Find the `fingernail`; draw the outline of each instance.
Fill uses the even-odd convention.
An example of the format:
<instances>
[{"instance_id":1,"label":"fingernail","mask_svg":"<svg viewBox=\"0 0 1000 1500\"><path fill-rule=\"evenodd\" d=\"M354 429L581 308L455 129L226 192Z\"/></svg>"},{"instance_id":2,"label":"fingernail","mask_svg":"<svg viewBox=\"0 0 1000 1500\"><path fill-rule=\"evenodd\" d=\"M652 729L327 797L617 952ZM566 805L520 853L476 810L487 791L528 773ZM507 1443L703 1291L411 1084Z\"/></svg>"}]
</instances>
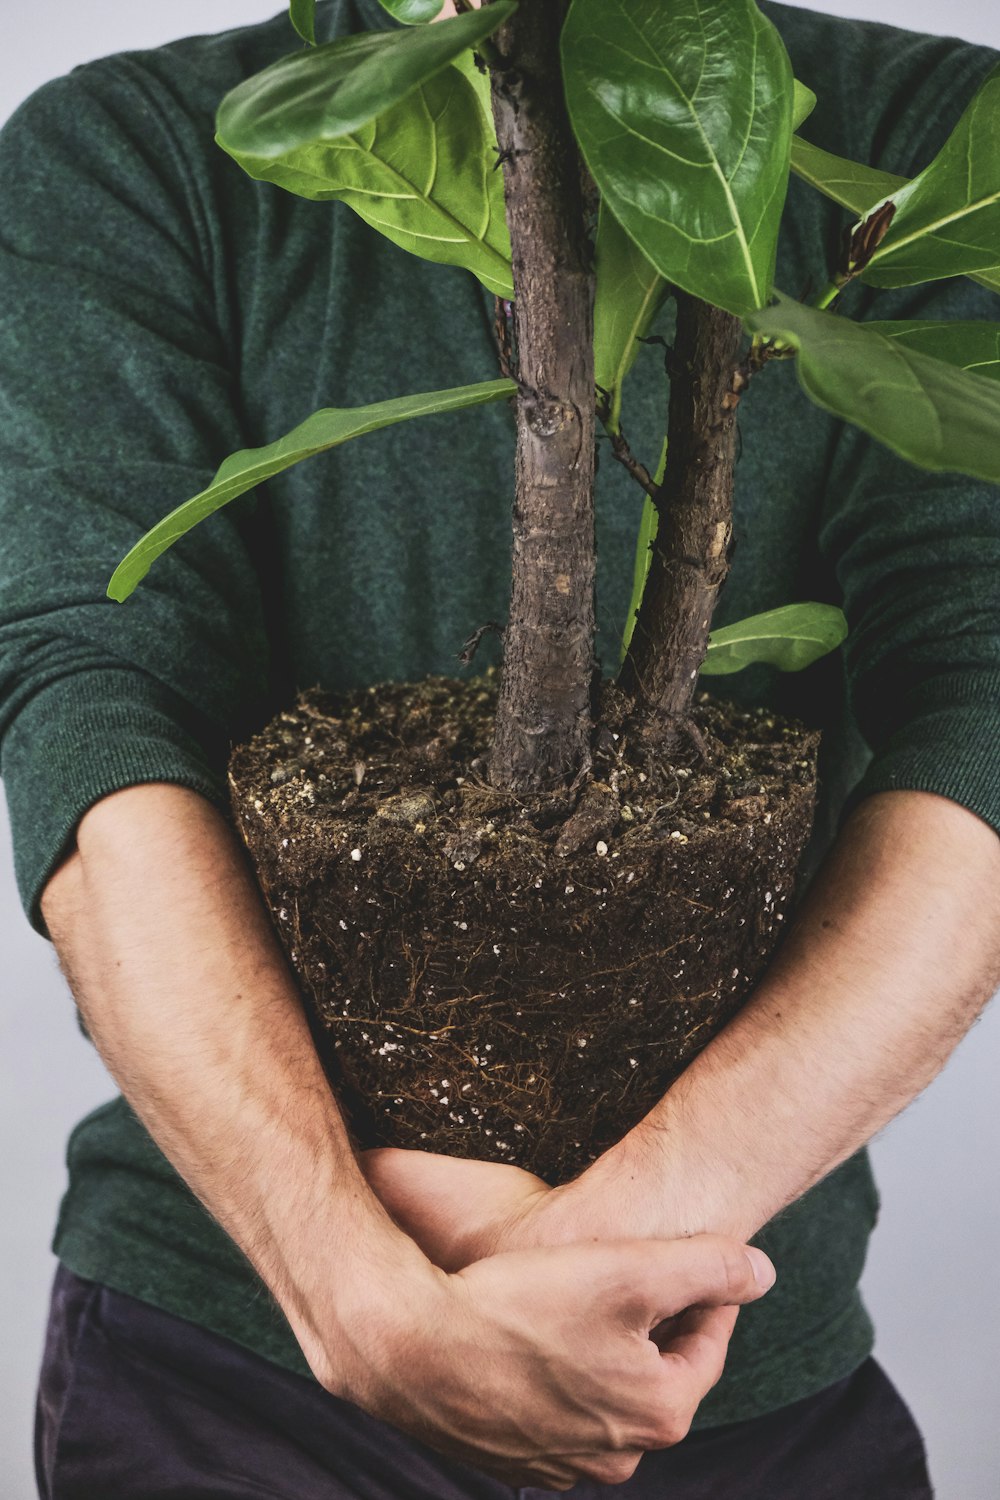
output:
<instances>
[{"instance_id":1,"label":"fingernail","mask_svg":"<svg viewBox=\"0 0 1000 1500\"><path fill-rule=\"evenodd\" d=\"M773 1286L776 1280L776 1271L770 1260L765 1253L753 1246L746 1246L745 1253L753 1271L756 1282L762 1290L767 1291Z\"/></svg>"}]
</instances>

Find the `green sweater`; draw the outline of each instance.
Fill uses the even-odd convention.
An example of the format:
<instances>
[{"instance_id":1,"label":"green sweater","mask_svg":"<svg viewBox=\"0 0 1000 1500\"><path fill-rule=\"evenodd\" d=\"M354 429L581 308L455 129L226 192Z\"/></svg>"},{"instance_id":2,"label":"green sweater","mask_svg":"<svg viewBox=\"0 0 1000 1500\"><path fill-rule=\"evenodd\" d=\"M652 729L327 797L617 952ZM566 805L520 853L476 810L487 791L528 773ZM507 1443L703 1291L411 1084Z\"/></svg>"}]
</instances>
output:
<instances>
[{"instance_id":1,"label":"green sweater","mask_svg":"<svg viewBox=\"0 0 1000 1500\"><path fill-rule=\"evenodd\" d=\"M318 406L354 404L495 377L491 300L469 275L408 257L339 205L314 205L248 179L213 143L213 111L226 89L297 45L284 14L265 24L106 59L43 87L0 135L0 507L0 731L20 890L37 926L39 893L87 806L125 785L163 779L194 788L223 807L226 750L304 686L333 689L449 671L471 628L507 612L512 415L503 404L390 430L293 469L215 517L163 558L124 608L103 597L111 569L146 527L205 484L227 452L276 438ZM786 364L756 378L741 409L735 558L723 620L805 598L844 603L853 630L844 652L793 678L758 669L726 684L734 695L793 711L826 731L817 853L828 842L847 797L909 787L949 796L999 827L1000 510L988 485L918 471L806 402ZM120 1098L90 1116L75 1130L54 1249L71 1269L213 1329L296 1371L306 1368L285 1321L239 1252L184 1186ZM856 1292L877 1199L863 1152L789 1209L761 1235L780 1272L776 1291L741 1316L724 1378L698 1414L702 1425L747 1418L802 1397L849 1373L869 1352L872 1329ZM800 78L820 96L806 133L819 144L907 175L929 159L995 57L984 49L770 5ZM626 611L641 494L606 457L598 495L600 655L611 666ZM777 284L793 294L820 283L836 251L843 214L794 180ZM878 298L878 316L1000 317L997 299L964 279ZM626 430L647 463L657 452L665 400L661 358L644 349L627 391ZM322 35L388 23L374 0L323 0ZM875 298L858 287L853 305L866 315Z\"/></svg>"}]
</instances>

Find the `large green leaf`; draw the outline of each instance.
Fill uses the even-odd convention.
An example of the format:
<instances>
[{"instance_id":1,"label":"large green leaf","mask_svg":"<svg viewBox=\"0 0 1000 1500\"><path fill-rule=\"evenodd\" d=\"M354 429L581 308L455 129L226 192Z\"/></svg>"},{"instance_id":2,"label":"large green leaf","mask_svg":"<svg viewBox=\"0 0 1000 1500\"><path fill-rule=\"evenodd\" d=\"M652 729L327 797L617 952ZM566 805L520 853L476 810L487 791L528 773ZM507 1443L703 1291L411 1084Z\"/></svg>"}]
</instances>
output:
<instances>
[{"instance_id":1,"label":"large green leaf","mask_svg":"<svg viewBox=\"0 0 1000 1500\"><path fill-rule=\"evenodd\" d=\"M1000 67L996 67L980 87L945 144L931 163L910 182L892 193L896 211L889 229L862 276L874 286L897 287L954 275L995 271L1000 264Z\"/></svg>"},{"instance_id":2,"label":"large green leaf","mask_svg":"<svg viewBox=\"0 0 1000 1500\"><path fill-rule=\"evenodd\" d=\"M469 269L495 295L513 297L510 244L505 217L502 174L495 170L495 130L484 112L477 88L458 67L448 65L374 120L338 140L307 140L275 157L237 153L237 159L249 174L314 200L341 200L390 240L425 259Z\"/></svg>"},{"instance_id":3,"label":"large green leaf","mask_svg":"<svg viewBox=\"0 0 1000 1500\"><path fill-rule=\"evenodd\" d=\"M708 646L708 654L701 668L701 675L720 675L734 673L756 663L767 663L785 671L801 670L838 647L847 635L847 621L839 608L819 603L800 603L761 613L712 632Z\"/></svg>"},{"instance_id":4,"label":"large green leaf","mask_svg":"<svg viewBox=\"0 0 1000 1500\"><path fill-rule=\"evenodd\" d=\"M1000 482L1000 383L930 356L900 338L889 337L865 325L810 308L779 295L776 304L745 319L749 328L796 348L799 382L817 404L861 428L909 460L926 469L956 471L996 483Z\"/></svg>"},{"instance_id":5,"label":"large green leaf","mask_svg":"<svg viewBox=\"0 0 1000 1500\"><path fill-rule=\"evenodd\" d=\"M315 27L315 14L316 0L290 0L290 19L293 26L300 37L311 46L316 46Z\"/></svg>"},{"instance_id":6,"label":"large green leaf","mask_svg":"<svg viewBox=\"0 0 1000 1500\"><path fill-rule=\"evenodd\" d=\"M1000 380L1000 324L975 321L874 321L865 323L865 327L921 353L995 380Z\"/></svg>"},{"instance_id":7,"label":"large green leaf","mask_svg":"<svg viewBox=\"0 0 1000 1500\"><path fill-rule=\"evenodd\" d=\"M599 388L608 393L608 430L614 432L619 428L622 384L640 348L638 341L644 335L667 293L668 284L617 222L605 201L600 206L595 248L595 278L594 329L595 381Z\"/></svg>"},{"instance_id":8,"label":"large green leaf","mask_svg":"<svg viewBox=\"0 0 1000 1500\"><path fill-rule=\"evenodd\" d=\"M424 415L449 412L502 399L516 391L513 381L497 380L469 386L407 396L353 409L324 408L316 412L283 437L263 447L240 451L225 459L207 489L177 507L140 539L117 567L108 586L108 597L123 602L142 580L157 557L194 526L237 497L293 465L361 435Z\"/></svg>"},{"instance_id":9,"label":"large green leaf","mask_svg":"<svg viewBox=\"0 0 1000 1500\"><path fill-rule=\"evenodd\" d=\"M224 149L242 164L244 160L280 162L299 152L345 139L383 113L492 32L517 9L515 0L497 0L485 10L450 18L431 27L362 33L341 38L309 51L291 54L242 82L224 97L217 114L217 138Z\"/></svg>"},{"instance_id":10,"label":"large green leaf","mask_svg":"<svg viewBox=\"0 0 1000 1500\"><path fill-rule=\"evenodd\" d=\"M761 305L769 295L788 171L793 95L792 71L778 32L749 0L572 0L562 39L564 80L572 123L589 168L615 216L662 276L697 296L740 315Z\"/></svg>"},{"instance_id":11,"label":"large green leaf","mask_svg":"<svg viewBox=\"0 0 1000 1500\"><path fill-rule=\"evenodd\" d=\"M395 19L404 25L413 25L429 23L439 15L443 5L443 0L380 0L383 9Z\"/></svg>"}]
</instances>

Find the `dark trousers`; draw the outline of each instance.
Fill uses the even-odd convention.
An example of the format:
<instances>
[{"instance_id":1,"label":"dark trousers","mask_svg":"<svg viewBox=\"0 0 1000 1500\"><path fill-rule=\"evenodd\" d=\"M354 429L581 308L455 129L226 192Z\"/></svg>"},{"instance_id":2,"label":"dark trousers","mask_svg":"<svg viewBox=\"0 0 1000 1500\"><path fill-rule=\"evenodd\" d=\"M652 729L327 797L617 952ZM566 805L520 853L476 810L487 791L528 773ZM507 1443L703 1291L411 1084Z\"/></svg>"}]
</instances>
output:
<instances>
[{"instance_id":1,"label":"dark trousers","mask_svg":"<svg viewBox=\"0 0 1000 1500\"><path fill-rule=\"evenodd\" d=\"M512 1489L466 1466L451 1462L313 1384L203 1329L59 1268L56 1276L38 1400L35 1461L42 1500L310 1500L515 1500L539 1500L547 1491ZM610 1487L581 1483L569 1493L581 1500L917 1500L932 1496L920 1434L900 1397L879 1367L870 1359L851 1376L824 1392L764 1417L692 1434L674 1449L647 1454L625 1486Z\"/></svg>"}]
</instances>

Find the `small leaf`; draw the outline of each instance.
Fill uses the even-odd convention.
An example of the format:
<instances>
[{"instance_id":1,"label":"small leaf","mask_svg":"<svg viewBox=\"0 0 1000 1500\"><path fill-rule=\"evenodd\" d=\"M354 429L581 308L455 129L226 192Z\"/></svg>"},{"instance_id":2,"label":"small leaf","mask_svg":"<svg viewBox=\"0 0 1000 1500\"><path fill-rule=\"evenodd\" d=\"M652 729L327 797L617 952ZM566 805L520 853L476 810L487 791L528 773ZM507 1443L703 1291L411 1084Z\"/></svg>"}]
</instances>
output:
<instances>
[{"instance_id":1,"label":"small leaf","mask_svg":"<svg viewBox=\"0 0 1000 1500\"><path fill-rule=\"evenodd\" d=\"M511 251L505 216L502 174L495 170L496 131L483 109L479 90L458 66L445 66L374 120L343 137L289 142L280 156L258 156L242 151L232 153L250 176L275 183L310 200L341 200L397 245L426 259L471 270L493 294L512 299ZM504 8L497 2L489 7L491 12ZM437 31L451 23L443 22L431 29ZM400 34L416 38L417 31Z\"/></svg>"},{"instance_id":2,"label":"small leaf","mask_svg":"<svg viewBox=\"0 0 1000 1500\"><path fill-rule=\"evenodd\" d=\"M809 117L815 108L817 101L815 93L797 79L793 79L792 129L797 130L802 123Z\"/></svg>"},{"instance_id":3,"label":"small leaf","mask_svg":"<svg viewBox=\"0 0 1000 1500\"><path fill-rule=\"evenodd\" d=\"M240 83L223 98L216 119L218 143L236 159L282 161L292 154L344 139L376 118L448 65L451 60L489 35L517 9L514 0L495 0L487 9L456 17L426 28L367 32L341 38L309 51L289 55Z\"/></svg>"},{"instance_id":4,"label":"small leaf","mask_svg":"<svg viewBox=\"0 0 1000 1500\"><path fill-rule=\"evenodd\" d=\"M297 34L309 45L315 47L316 43L315 28L315 16L316 0L290 0L290 20Z\"/></svg>"},{"instance_id":5,"label":"small leaf","mask_svg":"<svg viewBox=\"0 0 1000 1500\"><path fill-rule=\"evenodd\" d=\"M600 389L608 393L608 430L615 433L619 427L622 384L639 350L638 340L644 336L667 293L668 285L618 223L607 204L601 201L595 247L595 279L594 326L595 382Z\"/></svg>"},{"instance_id":6,"label":"small leaf","mask_svg":"<svg viewBox=\"0 0 1000 1500\"><path fill-rule=\"evenodd\" d=\"M870 209L906 185L908 180L835 155L795 135L791 147L791 170L834 201L849 209L861 219Z\"/></svg>"},{"instance_id":7,"label":"small leaf","mask_svg":"<svg viewBox=\"0 0 1000 1500\"><path fill-rule=\"evenodd\" d=\"M864 327L926 355L994 380L1000 380L1000 324L983 321L874 321L865 323Z\"/></svg>"},{"instance_id":8,"label":"small leaf","mask_svg":"<svg viewBox=\"0 0 1000 1500\"><path fill-rule=\"evenodd\" d=\"M641 515L634 562L632 592L621 647L621 662L624 662L634 631L637 615L641 605L652 561L652 547L657 535L659 523L659 512L651 497L646 494ZM654 477L654 485L662 485L666 468L668 441L665 436L662 443L660 458Z\"/></svg>"},{"instance_id":9,"label":"small leaf","mask_svg":"<svg viewBox=\"0 0 1000 1500\"><path fill-rule=\"evenodd\" d=\"M850 210L860 219L866 217L870 210L908 185L909 179L886 173L828 152L797 136L792 137L791 170L825 195ZM1000 291L1000 256L996 267L971 273L969 278L994 291Z\"/></svg>"},{"instance_id":10,"label":"small leaf","mask_svg":"<svg viewBox=\"0 0 1000 1500\"><path fill-rule=\"evenodd\" d=\"M779 34L751 0L692 0L666 6L662 0L573 0L562 33L563 70L567 102L573 127L589 168L615 217L662 276L693 294L739 315L763 304L771 287L778 229L787 183L793 93L791 68Z\"/></svg>"},{"instance_id":11,"label":"small leaf","mask_svg":"<svg viewBox=\"0 0 1000 1500\"><path fill-rule=\"evenodd\" d=\"M420 416L458 410L502 399L516 391L514 383L505 379L468 386L396 398L367 406L347 409L325 408L314 413L285 436L264 447L240 451L225 459L207 489L175 508L131 549L114 573L108 587L108 597L122 602L131 594L157 557L199 522L264 481L298 463L356 437Z\"/></svg>"},{"instance_id":12,"label":"small leaf","mask_svg":"<svg viewBox=\"0 0 1000 1500\"><path fill-rule=\"evenodd\" d=\"M440 13L445 0L379 0L385 11L400 23L406 25L415 25L432 22Z\"/></svg>"},{"instance_id":13,"label":"small leaf","mask_svg":"<svg viewBox=\"0 0 1000 1500\"><path fill-rule=\"evenodd\" d=\"M986 77L938 155L919 175L892 194L897 209L888 231L862 278L874 287L898 287L954 275L995 272L1000 264L1000 65Z\"/></svg>"},{"instance_id":14,"label":"small leaf","mask_svg":"<svg viewBox=\"0 0 1000 1500\"><path fill-rule=\"evenodd\" d=\"M638 609L641 603L652 561L652 547L658 531L659 513L651 497L645 495L636 546L633 582L633 594L622 640L621 652L623 661L628 650L634 631Z\"/></svg>"},{"instance_id":15,"label":"small leaf","mask_svg":"<svg viewBox=\"0 0 1000 1500\"><path fill-rule=\"evenodd\" d=\"M735 673L754 663L766 663L785 671L799 671L837 648L847 636L847 623L841 610L833 606L816 603L800 603L761 613L712 632L709 640L707 657L701 668L701 675L719 675Z\"/></svg>"},{"instance_id":16,"label":"small leaf","mask_svg":"<svg viewBox=\"0 0 1000 1500\"><path fill-rule=\"evenodd\" d=\"M901 338L888 337L864 324L806 307L779 293L776 304L745 319L749 329L783 341L797 350L796 368L801 386L818 405L863 429L911 462L930 470L954 471L996 483L1000 482L1000 383L921 352Z\"/></svg>"}]
</instances>

